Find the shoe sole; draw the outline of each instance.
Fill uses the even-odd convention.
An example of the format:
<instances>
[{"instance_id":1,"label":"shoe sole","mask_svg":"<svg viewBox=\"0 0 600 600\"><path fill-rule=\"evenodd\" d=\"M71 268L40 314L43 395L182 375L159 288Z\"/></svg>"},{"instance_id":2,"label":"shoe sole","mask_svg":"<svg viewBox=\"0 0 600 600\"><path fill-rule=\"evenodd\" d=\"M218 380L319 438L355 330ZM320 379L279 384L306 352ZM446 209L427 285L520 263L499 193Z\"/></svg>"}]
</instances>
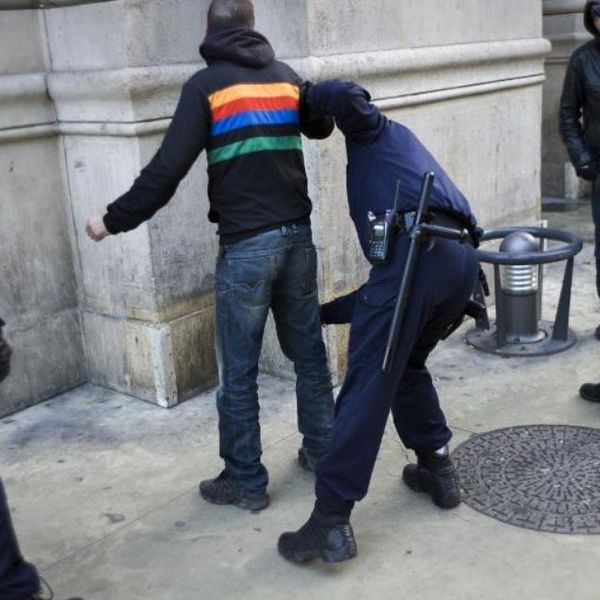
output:
<instances>
[{"instance_id":1,"label":"shoe sole","mask_svg":"<svg viewBox=\"0 0 600 600\"><path fill-rule=\"evenodd\" d=\"M200 494L203 499L213 504L222 506L227 505L234 505L241 509L253 512L259 512L265 509L269 506L269 499L268 497L259 502L253 503L242 497L234 497L230 499L220 499L208 496L203 493L202 489L200 489Z\"/></svg>"},{"instance_id":2,"label":"shoe sole","mask_svg":"<svg viewBox=\"0 0 600 600\"><path fill-rule=\"evenodd\" d=\"M435 484L427 481L423 482L423 478L427 478L427 474L419 476L416 473L414 478L405 471L402 473L402 479L406 486L413 491L419 493L425 493L429 495L436 506L445 510L455 508L460 505L461 501L460 496L456 502L445 503L440 501L435 497L435 493L437 492Z\"/></svg>"},{"instance_id":3,"label":"shoe sole","mask_svg":"<svg viewBox=\"0 0 600 600\"><path fill-rule=\"evenodd\" d=\"M600 398L588 395L587 393L580 391L579 393L580 397L587 401L594 403L600 403Z\"/></svg>"},{"instance_id":4,"label":"shoe sole","mask_svg":"<svg viewBox=\"0 0 600 600\"><path fill-rule=\"evenodd\" d=\"M356 547L344 548L336 550L302 551L298 551L291 553L286 552L279 544L278 546L278 550L281 556L290 562L303 563L307 562L316 558L321 558L324 562L331 563L337 563L352 559L356 557L357 553Z\"/></svg>"}]
</instances>

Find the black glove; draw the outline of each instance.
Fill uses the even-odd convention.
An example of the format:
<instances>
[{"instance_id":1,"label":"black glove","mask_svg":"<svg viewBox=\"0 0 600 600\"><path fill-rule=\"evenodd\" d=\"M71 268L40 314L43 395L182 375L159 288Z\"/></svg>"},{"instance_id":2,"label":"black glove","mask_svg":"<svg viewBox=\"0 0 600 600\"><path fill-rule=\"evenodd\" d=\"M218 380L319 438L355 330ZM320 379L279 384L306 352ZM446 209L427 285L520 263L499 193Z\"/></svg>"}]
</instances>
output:
<instances>
[{"instance_id":1,"label":"black glove","mask_svg":"<svg viewBox=\"0 0 600 600\"><path fill-rule=\"evenodd\" d=\"M364 286L363 286L349 294L337 298L330 302L320 305L320 315L322 325L335 324L346 324L351 322L358 298Z\"/></svg>"},{"instance_id":2,"label":"black glove","mask_svg":"<svg viewBox=\"0 0 600 600\"><path fill-rule=\"evenodd\" d=\"M335 126L333 117L319 113L310 105L309 99L312 83L305 82L300 85L300 99L299 108L300 124L302 133L311 139L316 139L320 140L325 139L331 135Z\"/></svg>"},{"instance_id":3,"label":"black glove","mask_svg":"<svg viewBox=\"0 0 600 600\"><path fill-rule=\"evenodd\" d=\"M2 327L4 323L0 318L0 382L4 380L8 376L10 372L10 361L12 352L10 347L6 341L2 336Z\"/></svg>"},{"instance_id":4,"label":"black glove","mask_svg":"<svg viewBox=\"0 0 600 600\"><path fill-rule=\"evenodd\" d=\"M598 161L595 160L580 166L577 172L578 176L582 178L587 181L595 182L599 174L599 168Z\"/></svg>"}]
</instances>

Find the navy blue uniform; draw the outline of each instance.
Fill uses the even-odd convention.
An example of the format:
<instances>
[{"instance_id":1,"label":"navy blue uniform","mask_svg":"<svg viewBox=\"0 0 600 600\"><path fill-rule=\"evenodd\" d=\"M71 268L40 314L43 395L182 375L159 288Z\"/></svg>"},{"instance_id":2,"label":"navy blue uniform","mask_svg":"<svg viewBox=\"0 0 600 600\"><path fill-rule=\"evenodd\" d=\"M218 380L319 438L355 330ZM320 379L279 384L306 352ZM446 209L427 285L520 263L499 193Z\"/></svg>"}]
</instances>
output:
<instances>
[{"instance_id":1,"label":"navy blue uniform","mask_svg":"<svg viewBox=\"0 0 600 600\"><path fill-rule=\"evenodd\" d=\"M19 549L13 526L2 481L0 478L0 600L19 600L31 596L40 589L40 581L36 570L34 566L24 561ZM0 383L9 375L10 367L11 350L1 333L4 322L0 318Z\"/></svg>"},{"instance_id":2,"label":"navy blue uniform","mask_svg":"<svg viewBox=\"0 0 600 600\"><path fill-rule=\"evenodd\" d=\"M406 447L416 450L434 450L442 447L452 438L425 363L428 356L449 327L463 315L477 278L478 262L472 246L438 238L431 250L424 245L421 250L394 363L390 373L384 375L381 370L387 339L410 241L406 234L397 235L392 259L387 265L372 267L367 283L355 293L324 306L323 317L328 322L351 322L347 375L337 400L332 446L317 464L317 502L332 509L348 507L365 496L390 410L399 436ZM354 83L333 81L314 85L307 91L307 100L312 109L334 116L338 127L346 137L348 163L347 189L350 212L364 252L368 243L367 213L384 211L393 205L397 180L401 180L400 212L416 210L424 173L431 170L436 177L429 207L432 211L447 213L474 233L477 226L468 202L434 158L409 129L388 119L371 103L367 92Z\"/></svg>"},{"instance_id":3,"label":"navy blue uniform","mask_svg":"<svg viewBox=\"0 0 600 600\"><path fill-rule=\"evenodd\" d=\"M0 600L18 600L31 596L40 589L40 579L34 566L24 561L19 549L12 523L2 482L0 479Z\"/></svg>"}]
</instances>

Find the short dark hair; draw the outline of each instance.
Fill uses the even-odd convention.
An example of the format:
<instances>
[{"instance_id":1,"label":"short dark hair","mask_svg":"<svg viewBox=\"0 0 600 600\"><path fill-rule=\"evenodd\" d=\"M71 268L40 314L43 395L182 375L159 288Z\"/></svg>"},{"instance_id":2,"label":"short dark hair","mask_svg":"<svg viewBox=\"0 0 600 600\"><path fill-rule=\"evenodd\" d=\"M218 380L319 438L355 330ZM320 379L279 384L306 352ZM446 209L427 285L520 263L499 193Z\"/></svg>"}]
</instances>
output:
<instances>
[{"instance_id":1,"label":"short dark hair","mask_svg":"<svg viewBox=\"0 0 600 600\"><path fill-rule=\"evenodd\" d=\"M254 7L251 0L212 0L208 10L207 21L207 32L213 32L230 28L245 27L253 30L255 24Z\"/></svg>"}]
</instances>

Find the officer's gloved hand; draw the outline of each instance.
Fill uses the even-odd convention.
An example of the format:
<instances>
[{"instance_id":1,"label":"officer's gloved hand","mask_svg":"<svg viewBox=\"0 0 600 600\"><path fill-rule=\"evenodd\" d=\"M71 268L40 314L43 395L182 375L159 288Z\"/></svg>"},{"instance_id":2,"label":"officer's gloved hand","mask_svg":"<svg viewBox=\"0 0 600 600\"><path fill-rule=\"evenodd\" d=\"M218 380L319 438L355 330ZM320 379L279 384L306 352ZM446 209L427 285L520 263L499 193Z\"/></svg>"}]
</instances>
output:
<instances>
[{"instance_id":1,"label":"officer's gloved hand","mask_svg":"<svg viewBox=\"0 0 600 600\"><path fill-rule=\"evenodd\" d=\"M0 318L0 382L8 376L10 372L10 361L12 353L10 347L2 335L2 327L4 323Z\"/></svg>"},{"instance_id":2,"label":"officer's gloved hand","mask_svg":"<svg viewBox=\"0 0 600 600\"><path fill-rule=\"evenodd\" d=\"M316 110L311 104L309 100L310 93L313 83L306 81L300 85L300 101L299 108L300 124L302 133L311 139L316 139L320 140L325 139L331 135L335 126L333 117L324 114Z\"/></svg>"},{"instance_id":3,"label":"officer's gloved hand","mask_svg":"<svg viewBox=\"0 0 600 600\"><path fill-rule=\"evenodd\" d=\"M330 302L320 305L320 316L322 325L337 324L346 324L351 322L359 295L364 287L364 285L358 289L346 295L337 298Z\"/></svg>"},{"instance_id":4,"label":"officer's gloved hand","mask_svg":"<svg viewBox=\"0 0 600 600\"><path fill-rule=\"evenodd\" d=\"M578 176L582 178L587 181L595 182L597 178L600 173L599 162L594 160L580 166L577 172Z\"/></svg>"}]
</instances>

